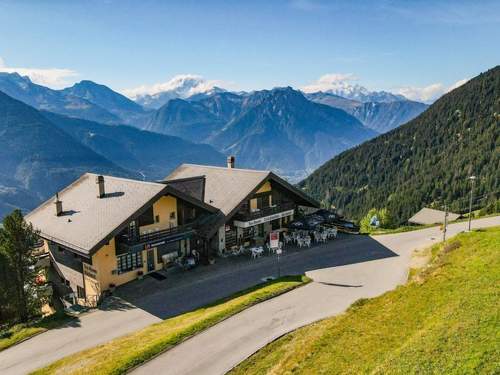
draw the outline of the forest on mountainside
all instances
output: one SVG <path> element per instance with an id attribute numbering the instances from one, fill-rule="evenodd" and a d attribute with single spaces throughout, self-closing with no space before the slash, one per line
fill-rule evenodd
<path id="1" fill-rule="evenodd" d="M 340 154 L 326 163 L 298 185 L 326 206 L 334 206 L 343 210 L 346 215 L 359 220 L 372 208 L 387 208 L 398 225 L 405 221 L 424 206 L 441 208 L 446 204 L 451 211 L 464 212 L 468 209 L 471 184 L 468 176 L 476 175 L 474 209 L 498 204 L 500 168 L 500 65 L 474 78 L 441 98 L 415 119 L 400 127 Z"/>

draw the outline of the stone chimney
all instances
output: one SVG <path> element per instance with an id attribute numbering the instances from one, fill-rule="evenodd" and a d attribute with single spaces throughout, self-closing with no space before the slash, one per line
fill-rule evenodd
<path id="1" fill-rule="evenodd" d="M 231 169 L 235 167 L 235 156 L 228 156 L 227 159 L 227 168 Z"/>
<path id="2" fill-rule="evenodd" d="M 96 183 L 98 187 L 98 192 L 97 197 L 100 198 L 104 198 L 105 196 L 105 185 L 104 176 L 100 175 L 96 177 Z"/>
<path id="3" fill-rule="evenodd" d="M 63 212 L 62 201 L 59 200 L 58 193 L 56 193 L 54 203 L 56 211 L 56 216 L 61 216 Z"/>

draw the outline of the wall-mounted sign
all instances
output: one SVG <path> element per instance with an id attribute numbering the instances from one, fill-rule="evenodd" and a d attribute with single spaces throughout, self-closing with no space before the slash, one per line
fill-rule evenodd
<path id="1" fill-rule="evenodd" d="M 83 263 L 83 271 L 84 275 L 91 278 L 95 280 L 97 280 L 97 270 L 93 268 L 93 267 L 86 263 Z"/>
<path id="2" fill-rule="evenodd" d="M 161 241 L 153 243 L 149 243 L 145 244 L 145 245 L 144 249 L 148 249 L 152 248 L 157 247 L 166 243 L 166 241 L 162 240 L 164 241 Z"/>
<path id="3" fill-rule="evenodd" d="M 238 227 L 245 228 L 256 225 L 271 221 L 282 218 L 288 216 L 293 215 L 294 211 L 293 209 L 291 210 L 285 211 L 264 217 L 245 222 L 239 221 L 234 221 L 234 225 Z"/>

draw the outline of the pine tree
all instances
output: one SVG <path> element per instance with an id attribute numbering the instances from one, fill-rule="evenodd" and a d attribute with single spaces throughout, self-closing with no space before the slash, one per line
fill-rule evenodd
<path id="1" fill-rule="evenodd" d="M 12 298 L 10 302 L 15 312 L 17 318 L 21 321 L 27 321 L 40 308 L 41 302 L 37 296 L 35 279 L 37 275 L 36 265 L 37 259 L 34 253 L 34 247 L 38 240 L 38 233 L 33 229 L 32 225 L 26 223 L 20 210 L 16 210 L 3 219 L 3 228 L 0 229 L 0 266 L 6 280 L 2 280 L 3 290 L 2 297 Z"/>

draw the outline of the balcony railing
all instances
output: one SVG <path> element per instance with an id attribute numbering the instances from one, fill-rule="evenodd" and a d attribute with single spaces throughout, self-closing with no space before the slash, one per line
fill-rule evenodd
<path id="1" fill-rule="evenodd" d="M 250 212 L 239 212 L 236 216 L 236 220 L 246 221 L 250 221 L 282 212 L 295 209 L 295 204 L 291 202 L 282 203 Z"/>
<path id="2" fill-rule="evenodd" d="M 193 232 L 193 227 L 190 223 L 189 225 L 183 225 L 172 227 L 172 228 L 145 233 L 136 236 L 122 235 L 117 238 L 117 241 L 119 253 L 122 253 L 130 251 L 143 249 L 145 244 L 152 245 L 156 243 L 164 241 L 174 240 L 190 233 Z"/>

